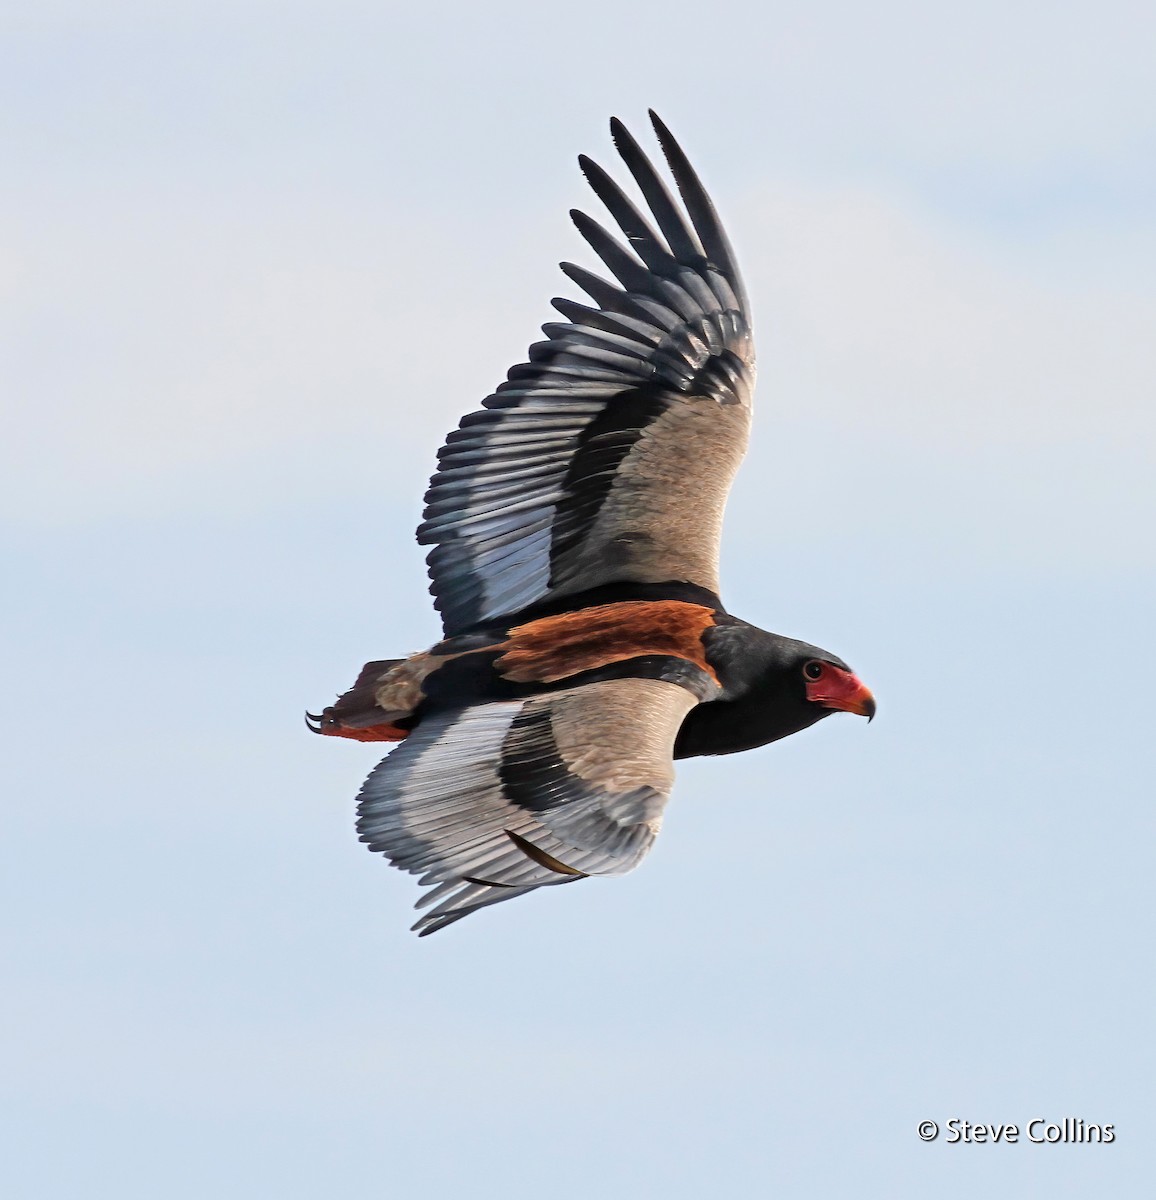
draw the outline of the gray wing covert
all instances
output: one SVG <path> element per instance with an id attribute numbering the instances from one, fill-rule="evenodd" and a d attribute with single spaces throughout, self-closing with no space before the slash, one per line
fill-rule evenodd
<path id="1" fill-rule="evenodd" d="M 718 592 L 717 566 L 723 507 L 748 439 L 754 358 L 746 297 L 731 249 L 706 192 L 682 151 L 658 118 L 650 115 L 681 197 L 678 203 L 622 123 L 611 122 L 615 144 L 650 210 L 646 217 L 605 172 L 585 156 L 579 159 L 588 180 L 622 231 L 629 249 L 582 212 L 572 214 L 578 228 L 615 277 L 613 283 L 569 263 L 562 268 L 593 300 L 595 307 L 557 298 L 553 303 L 567 320 L 543 326 L 547 339 L 530 347 L 529 361 L 510 370 L 508 379 L 449 435 L 431 484 L 418 540 L 433 547 L 427 558 L 435 598 L 447 637 L 552 599 L 609 583 L 683 581 Z"/>

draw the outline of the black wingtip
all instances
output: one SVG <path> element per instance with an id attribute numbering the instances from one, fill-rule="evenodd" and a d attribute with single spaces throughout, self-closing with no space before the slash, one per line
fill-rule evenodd
<path id="1" fill-rule="evenodd" d="M 609 127 L 612 141 L 616 148 L 620 148 L 622 140 L 630 137 L 629 132 L 624 123 L 619 118 L 611 116 L 609 123 Z"/>
<path id="2" fill-rule="evenodd" d="M 684 150 L 657 113 L 651 108 L 649 116 L 665 158 L 692 223 L 707 256 L 728 279 L 742 305 L 746 305 L 745 293 L 733 250 L 709 195 Z"/>
<path id="3" fill-rule="evenodd" d="M 671 161 L 672 152 L 678 157 L 685 157 L 677 141 L 666 124 L 653 109 L 648 109 L 648 114 L 653 128 L 668 163 L 674 170 L 674 165 Z"/>

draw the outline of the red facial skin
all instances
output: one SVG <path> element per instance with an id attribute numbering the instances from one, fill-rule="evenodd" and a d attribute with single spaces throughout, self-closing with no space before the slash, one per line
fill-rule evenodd
<path id="1" fill-rule="evenodd" d="M 876 710 L 874 697 L 867 687 L 852 673 L 825 662 L 814 661 L 821 670 L 820 677 L 813 679 L 805 675 L 806 699 L 829 709 L 845 711 L 872 719 Z"/>

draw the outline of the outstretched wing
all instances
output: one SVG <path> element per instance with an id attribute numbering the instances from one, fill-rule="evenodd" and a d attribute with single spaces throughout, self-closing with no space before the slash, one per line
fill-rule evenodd
<path id="1" fill-rule="evenodd" d="M 656 679 L 633 678 L 598 681 L 525 700 L 489 703 L 431 715 L 372 772 L 360 793 L 358 828 L 361 840 L 433 889 L 417 906 L 436 905 L 413 926 L 424 936 L 486 906 L 547 886 L 566 883 L 588 876 L 624 874 L 638 864 L 656 837 L 674 777 L 672 754 L 675 736 L 697 697 L 681 685 Z"/>
<path id="2" fill-rule="evenodd" d="M 579 158 L 587 179 L 625 235 L 629 250 L 581 211 L 571 213 L 578 228 L 618 282 L 609 282 L 573 264 L 562 264 L 564 272 L 593 299 L 596 308 L 556 298 L 553 305 L 569 320 L 543 326 L 547 339 L 530 347 L 529 358 L 448 437 L 429 490 L 418 542 L 434 546 L 426 560 L 447 637 L 553 599 L 612 583 L 688 582 L 718 594 L 717 563 L 724 504 L 748 439 L 754 358 L 746 298 L 730 245 L 698 177 L 665 126 L 650 114 L 683 203 L 677 203 L 646 156 L 619 121 L 611 121 L 613 138 L 650 211 L 647 218 L 597 163 Z"/>

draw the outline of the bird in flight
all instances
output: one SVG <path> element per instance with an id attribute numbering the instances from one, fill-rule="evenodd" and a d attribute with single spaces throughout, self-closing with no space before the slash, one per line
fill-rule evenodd
<path id="1" fill-rule="evenodd" d="M 802 730 L 838 710 L 872 718 L 876 701 L 844 661 L 816 646 L 762 630 L 727 613 L 719 597 L 718 558 L 724 502 L 748 441 L 755 362 L 747 299 L 731 246 L 698 176 L 665 125 L 650 113 L 678 197 L 620 121 L 611 121 L 613 141 L 645 205 L 641 209 L 599 165 L 581 155 L 581 170 L 623 235 L 619 238 L 579 210 L 572 219 L 613 278 L 564 262 L 562 269 L 592 303 L 554 299 L 563 320 L 544 325 L 544 337 L 446 441 L 428 491 L 418 542 L 430 546 L 427 563 L 445 638 L 423 654 L 367 663 L 351 689 L 308 723 L 319 734 L 398 744 L 369 776 L 358 798 L 360 840 L 426 885 L 415 930 L 425 936 L 482 908 L 545 887 L 628 872 L 644 858 L 659 830 L 678 758 L 745 751 Z"/>

